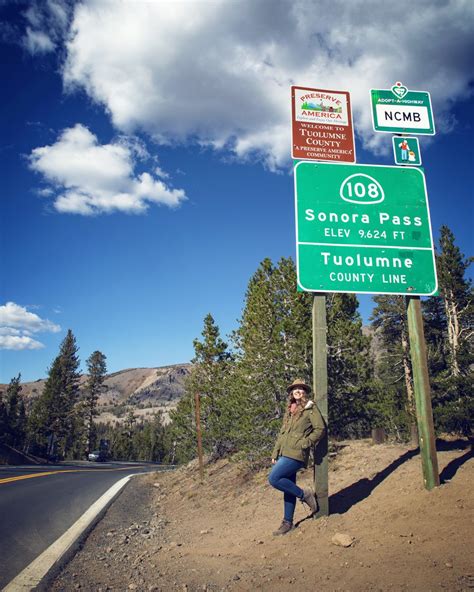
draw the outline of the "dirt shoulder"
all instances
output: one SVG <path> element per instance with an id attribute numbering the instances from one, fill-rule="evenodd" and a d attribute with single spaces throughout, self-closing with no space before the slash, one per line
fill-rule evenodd
<path id="1" fill-rule="evenodd" d="M 457 448 L 438 452 L 438 459 L 444 484 L 429 493 L 423 488 L 420 457 L 407 447 L 399 445 L 372 445 L 367 441 L 356 441 L 343 446 L 330 464 L 331 516 L 318 520 L 306 519 L 307 511 L 298 503 L 295 518 L 298 528 L 283 537 L 271 536 L 282 519 L 282 495 L 267 484 L 268 470 L 250 475 L 241 464 L 223 460 L 207 466 L 204 484 L 200 483 L 196 464 L 171 472 L 135 477 L 88 538 L 83 547 L 51 586 L 51 590 L 138 591 L 265 591 L 286 592 L 290 586 L 299 591 L 337 592 L 386 591 L 439 591 L 460 592 L 474 589 L 474 567 L 472 557 L 473 476 L 474 466 L 469 448 Z M 350 547 L 338 546 L 333 539 L 336 534 L 347 535 Z M 299 484 L 311 484 L 312 471 L 305 471 L 298 479 Z"/>

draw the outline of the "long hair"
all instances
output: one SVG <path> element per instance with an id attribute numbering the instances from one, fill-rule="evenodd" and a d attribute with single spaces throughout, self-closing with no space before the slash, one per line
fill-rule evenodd
<path id="1" fill-rule="evenodd" d="M 294 417 L 297 418 L 302 414 L 306 405 L 309 400 L 309 393 L 305 392 L 305 393 L 298 402 L 293 397 L 292 391 L 291 390 L 288 396 L 288 400 L 286 409 L 283 420 L 284 425 L 287 424 L 291 416 L 291 407 L 292 403 L 296 403 L 297 405 L 296 411 L 294 413 Z"/>

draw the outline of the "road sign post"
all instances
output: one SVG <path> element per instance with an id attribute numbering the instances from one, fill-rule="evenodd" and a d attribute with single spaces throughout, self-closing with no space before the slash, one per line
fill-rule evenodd
<path id="1" fill-rule="evenodd" d="M 418 168 L 370 165 L 355 165 L 301 162 L 295 166 L 295 189 L 298 287 L 303 291 L 427 295 L 435 294 L 437 288 L 436 269 L 424 173 Z"/>
<path id="2" fill-rule="evenodd" d="M 314 452 L 315 459 L 314 468 L 314 477 L 315 491 L 318 502 L 318 510 L 316 514 L 316 518 L 329 515 L 328 480 L 328 390 L 327 363 L 327 332 L 326 309 L 326 294 L 314 294 L 313 298 L 312 315 L 313 355 L 313 390 L 316 404 L 323 418 L 326 428 L 326 432 L 316 446 Z"/>
<path id="3" fill-rule="evenodd" d="M 423 478 L 425 488 L 430 490 L 439 485 L 440 483 L 435 440 L 427 359 L 420 300 L 419 297 L 406 297 L 410 345 L 410 351 L 412 362 L 416 409 L 420 452 L 422 463 Z"/>

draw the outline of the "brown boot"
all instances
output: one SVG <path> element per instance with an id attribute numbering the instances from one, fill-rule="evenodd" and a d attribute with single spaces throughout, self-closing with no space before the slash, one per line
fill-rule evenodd
<path id="1" fill-rule="evenodd" d="M 289 531 L 293 530 L 294 526 L 293 526 L 292 522 L 287 521 L 283 520 L 278 530 L 274 531 L 273 534 L 275 536 L 287 534 Z"/>
<path id="2" fill-rule="evenodd" d="M 304 495 L 301 501 L 309 506 L 310 509 L 312 514 L 315 514 L 318 510 L 318 504 L 314 493 L 308 488 L 303 489 Z"/>

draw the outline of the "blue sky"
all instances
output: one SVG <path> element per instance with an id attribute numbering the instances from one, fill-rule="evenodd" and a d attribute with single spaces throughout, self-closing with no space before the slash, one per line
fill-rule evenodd
<path id="1" fill-rule="evenodd" d="M 468 56 L 473 55 L 473 5 L 463 2 L 401 2 L 382 11 L 379 2 L 348 3 L 320 2 L 317 16 L 310 2 L 121 2 L 46 2 L 5 2 L 0 9 L 3 64 L 1 151 L 2 182 L 1 191 L 1 382 L 6 382 L 20 371 L 25 381 L 44 377 L 68 328 L 76 334 L 82 362 L 97 348 L 107 355 L 109 371 L 186 362 L 193 356 L 192 340 L 201 334 L 203 317 L 211 311 L 224 336 L 237 326 L 248 280 L 265 257 L 295 256 L 293 181 L 290 156 L 290 84 L 351 91 L 358 163 L 393 164 L 391 135 L 372 132 L 369 88 L 388 88 L 400 79 L 410 89 L 431 91 L 438 134 L 432 138 L 419 137 L 435 236 L 443 223 L 451 227 L 464 254 L 472 255 L 473 75 Z M 360 298 L 363 318 L 370 316 L 371 299 L 367 296 Z"/>

